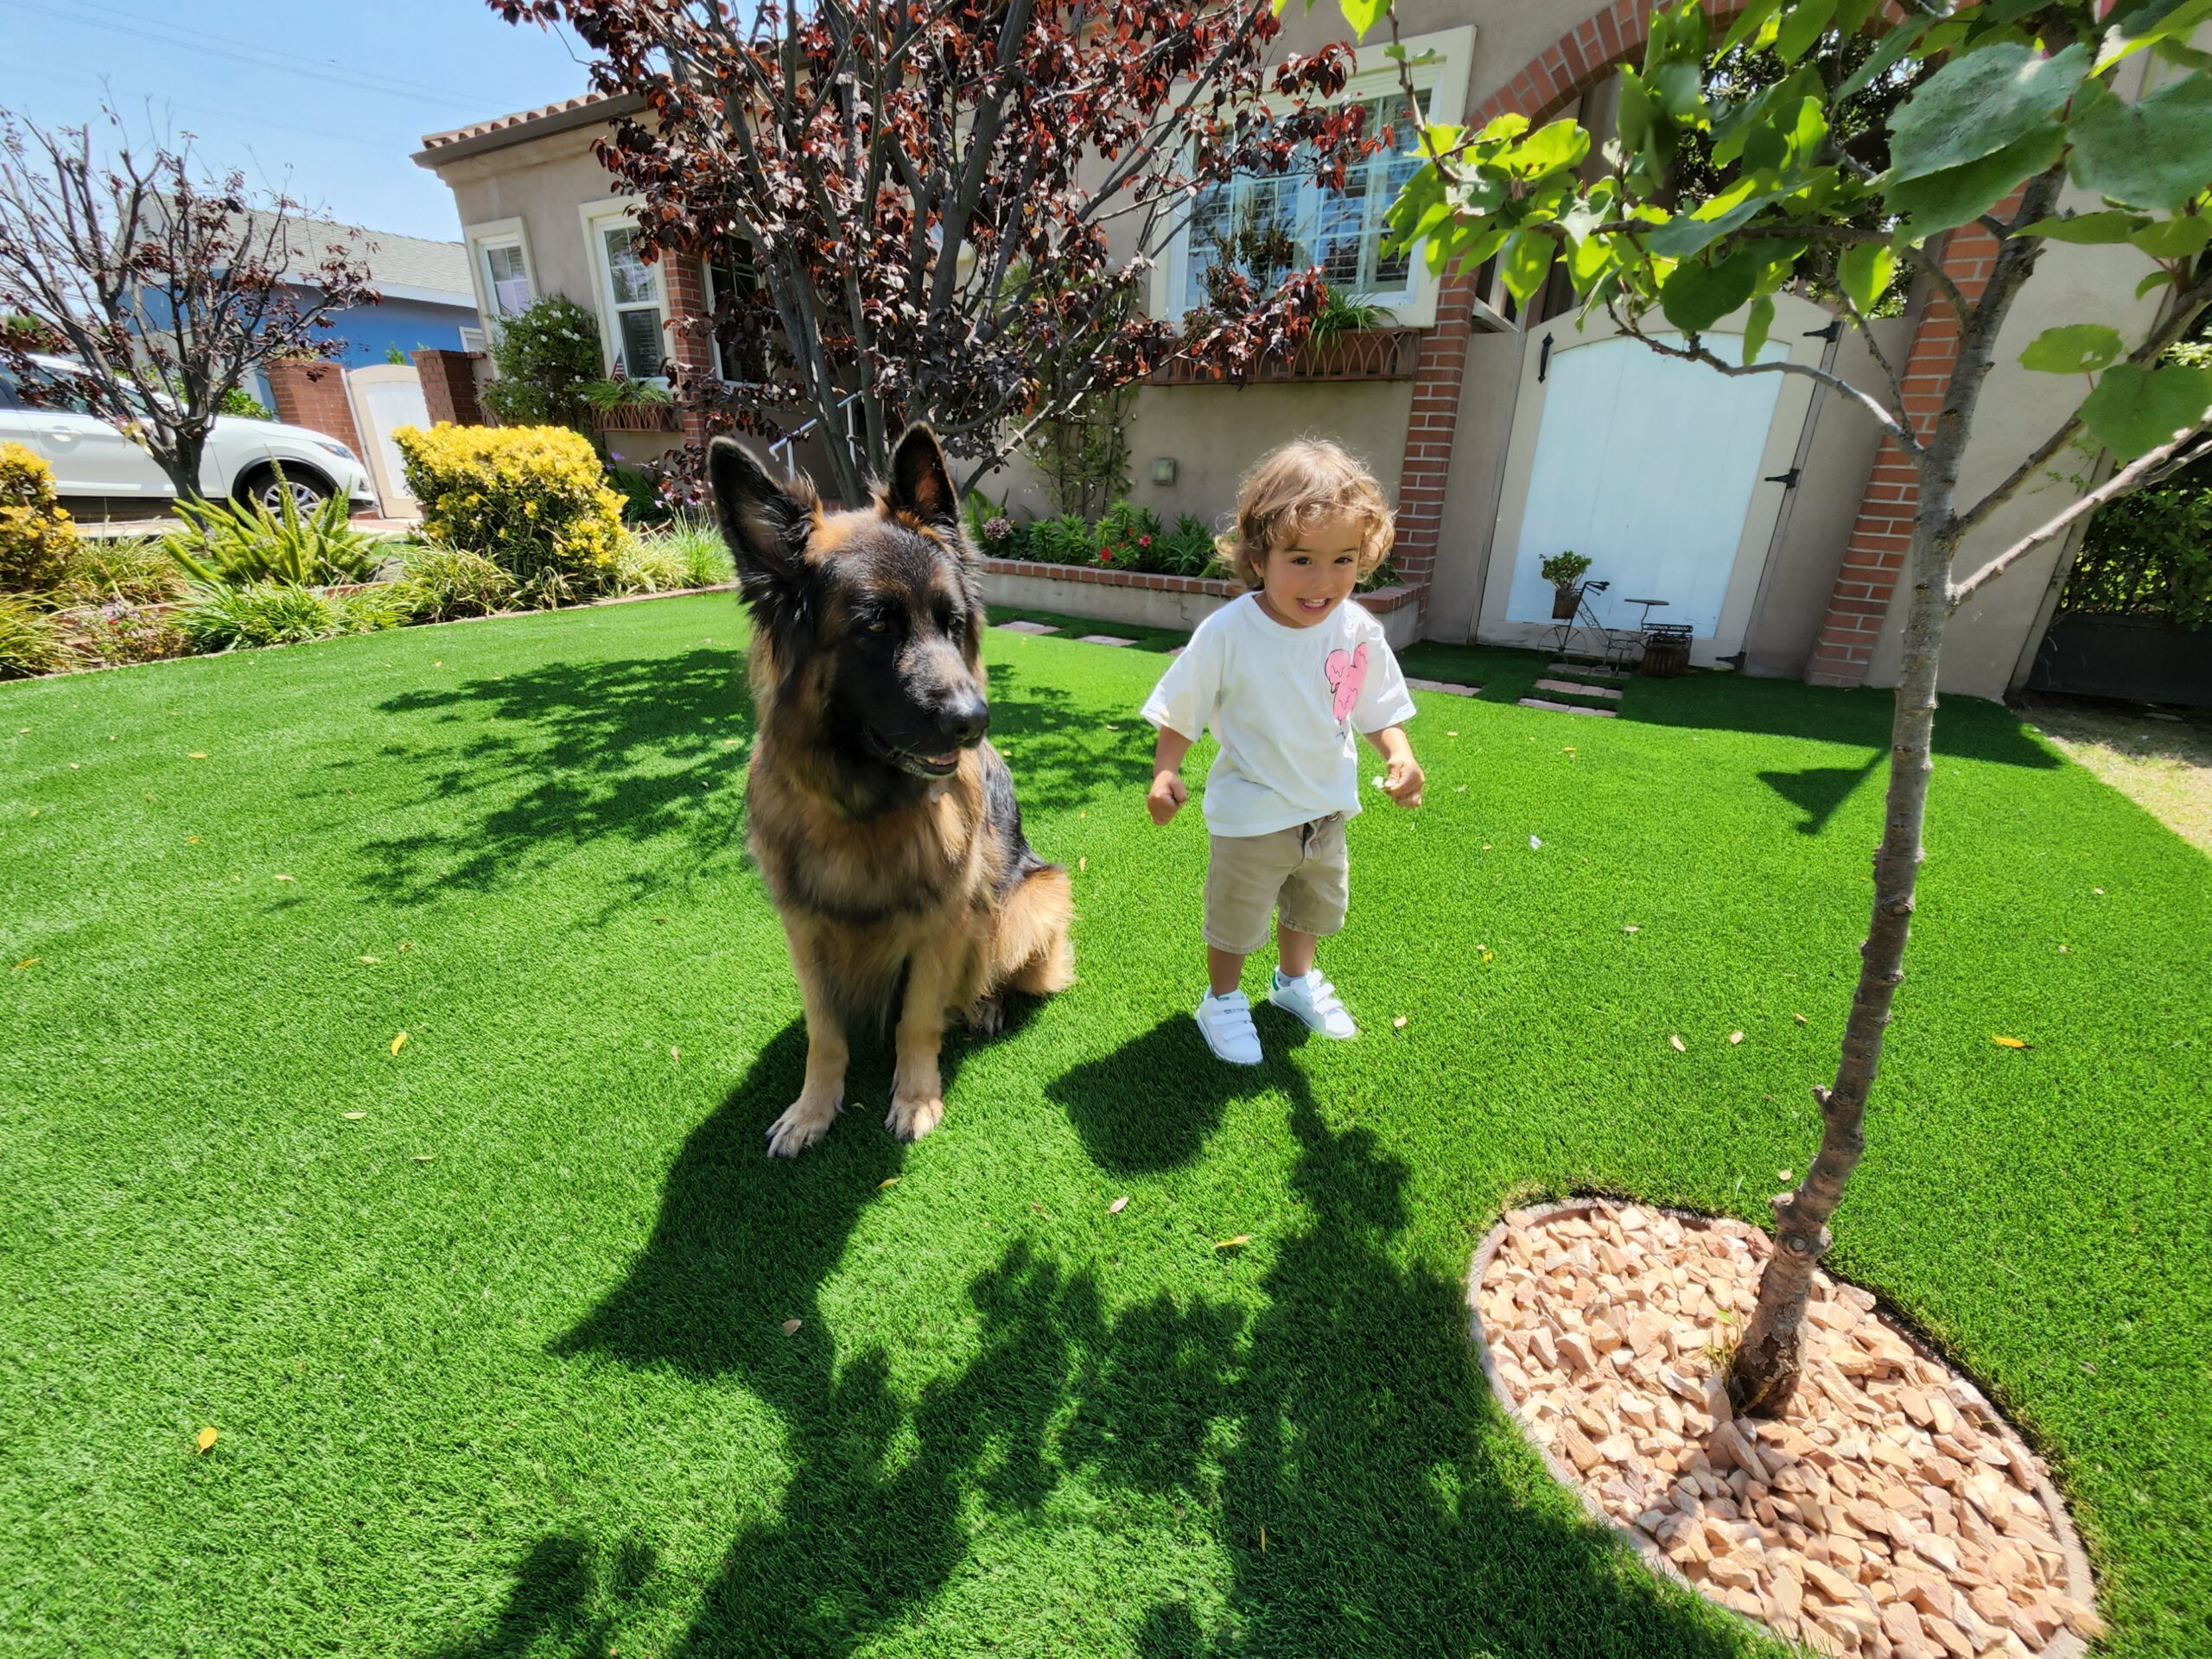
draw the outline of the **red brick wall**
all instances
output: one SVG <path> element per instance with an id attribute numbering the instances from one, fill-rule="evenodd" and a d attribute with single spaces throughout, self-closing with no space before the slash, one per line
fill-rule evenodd
<path id="1" fill-rule="evenodd" d="M 334 361 L 285 360 L 267 364 L 264 369 L 279 421 L 317 430 L 347 443 L 358 458 L 365 454 L 346 391 L 342 368 Z"/>
<path id="2" fill-rule="evenodd" d="M 431 423 L 443 422 L 468 426 L 486 424 L 477 395 L 476 367 L 483 354 L 438 348 L 425 348 L 412 354 Z"/>
<path id="3" fill-rule="evenodd" d="M 1918 505 L 1918 476 L 1897 444 L 1885 439 L 1879 449 L 1832 593 L 1806 677 L 1809 683 L 1845 687 L 1863 684 L 1905 563 Z M 1907 415 L 1916 435 L 1924 442 L 1933 430 L 1960 348 L 1959 326 L 1954 313 L 1939 296 L 1930 296 L 1901 373 Z M 1969 303 L 1979 298 L 1993 268 L 1998 242 L 1986 229 L 1975 225 L 1952 232 L 1943 245 L 1942 265 Z M 2002 215 L 2018 205 L 2018 193 L 1993 211 Z"/>
<path id="4" fill-rule="evenodd" d="M 662 278 L 670 313 L 668 331 L 670 356 L 689 373 L 711 374 L 715 366 L 703 266 L 697 259 L 673 254 L 661 262 Z M 683 412 L 683 430 L 688 442 L 702 442 L 706 435 L 702 421 L 689 408 Z"/>

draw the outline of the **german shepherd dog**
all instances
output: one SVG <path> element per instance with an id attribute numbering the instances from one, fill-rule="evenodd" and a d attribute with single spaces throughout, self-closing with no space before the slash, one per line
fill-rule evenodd
<path id="1" fill-rule="evenodd" d="M 1065 867 L 1043 863 L 1025 840 L 1010 773 L 984 736 L 989 720 L 980 645 L 986 618 L 975 552 L 966 543 L 945 461 L 932 432 L 918 424 L 900 439 L 889 481 L 868 509 L 827 513 L 803 475 L 776 483 L 734 439 L 716 438 L 708 450 L 708 480 L 754 626 L 748 666 L 759 722 L 746 785 L 750 846 L 783 921 L 804 1009 L 809 1046 L 802 1093 L 766 1132 L 771 1155 L 796 1156 L 823 1135 L 842 1106 L 851 1030 L 895 1026 L 895 1070 L 887 1127 L 903 1141 L 929 1134 L 944 1116 L 938 1048 L 951 1012 L 985 1034 L 999 1029 L 1002 993 L 1052 994 L 1072 982 L 1071 887 Z"/>

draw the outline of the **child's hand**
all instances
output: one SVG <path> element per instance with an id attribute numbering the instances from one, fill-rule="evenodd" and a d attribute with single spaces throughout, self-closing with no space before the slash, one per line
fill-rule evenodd
<path id="1" fill-rule="evenodd" d="M 1147 806 L 1154 824 L 1164 826 L 1169 823 L 1188 799 L 1187 787 L 1176 772 L 1162 770 L 1157 772 L 1147 795 Z"/>
<path id="2" fill-rule="evenodd" d="M 1426 776 L 1416 760 L 1408 753 L 1390 760 L 1381 784 L 1383 790 L 1401 808 L 1412 809 L 1421 806 Z"/>

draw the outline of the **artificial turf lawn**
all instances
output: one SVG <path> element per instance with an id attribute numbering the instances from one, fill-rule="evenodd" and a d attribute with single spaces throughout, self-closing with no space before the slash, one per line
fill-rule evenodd
<path id="1" fill-rule="evenodd" d="M 1322 957 L 1366 1032 L 1352 1045 L 1307 1041 L 1262 1008 L 1268 1065 L 1245 1073 L 1211 1062 L 1186 1014 L 1199 989 L 1200 814 L 1155 830 L 1142 807 L 1152 734 L 1135 713 L 1160 656 L 992 632 L 994 722 L 1039 848 L 1075 867 L 1080 982 L 985 1044 L 951 1043 L 946 1125 L 911 1149 L 883 1131 L 888 1059 L 863 1045 L 843 1120 L 796 1165 L 763 1157 L 763 1130 L 797 1092 L 804 1040 L 780 930 L 741 851 L 741 773 L 748 731 L 734 602 L 715 596 L 434 628 L 0 688 L 0 1650 L 11 1654 L 582 1654 L 1701 1655 L 1759 1651 L 1751 1627 L 1665 1586 L 1585 1523 L 1489 1402 L 1465 1341 L 1461 1281 L 1476 1241 L 1510 1202 L 1592 1187 L 1751 1217 L 1815 1141 L 1808 1086 L 1830 1077 L 1865 923 L 1889 697 L 1707 677 L 1634 683 L 1615 721 L 1514 708 L 1540 658 L 1420 647 L 1409 671 L 1485 683 L 1482 699 L 1418 695 L 1429 804 L 1356 821 L 1352 923 Z M 1995 1391 L 2055 1462 L 2098 1567 L 2114 1652 L 2205 1652 L 2212 1404 L 2207 1367 L 2207 1029 L 2212 866 L 1992 704 L 1946 702 L 1918 917 L 1859 1173 L 1840 1214 L 1834 1266 L 1895 1300 Z"/>

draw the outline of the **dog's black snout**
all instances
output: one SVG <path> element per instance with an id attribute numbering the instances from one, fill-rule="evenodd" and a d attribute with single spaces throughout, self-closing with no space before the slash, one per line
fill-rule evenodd
<path id="1" fill-rule="evenodd" d="M 989 709 L 982 696 L 971 690 L 956 694 L 948 700 L 939 717 L 939 729 L 947 741 L 963 747 L 978 742 L 987 733 L 989 723 Z"/>

